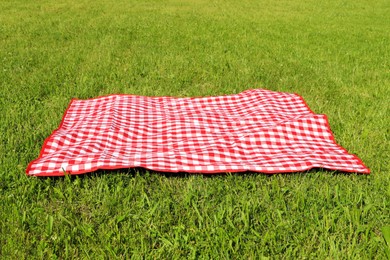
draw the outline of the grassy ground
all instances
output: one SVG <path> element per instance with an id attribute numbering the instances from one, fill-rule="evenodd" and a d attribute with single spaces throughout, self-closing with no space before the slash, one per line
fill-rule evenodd
<path id="1" fill-rule="evenodd" d="M 22 0 L 2 0 L 0 6 L 0 247 L 1 258 L 128 258 L 252 258 L 384 259 L 390 256 L 390 170 L 389 166 L 390 34 L 390 3 L 386 0 L 275 1 L 263 0 L 224 1 L 178 0 L 160 1 Z M 59 124 L 63 113 L 72 97 L 89 98 L 112 93 L 128 93 L 146 95 L 201 96 L 237 93 L 249 88 L 259 88 L 298 93 L 303 96 L 313 111 L 327 114 L 337 141 L 351 152 L 357 154 L 373 171 L 368 176 L 319 170 L 303 173 L 269 176 L 258 174 L 219 175 L 214 177 L 198 175 L 167 175 L 139 170 L 104 171 L 77 177 L 53 178 L 34 178 L 25 176 L 24 170 L 29 162 L 37 157 L 44 140 Z"/>

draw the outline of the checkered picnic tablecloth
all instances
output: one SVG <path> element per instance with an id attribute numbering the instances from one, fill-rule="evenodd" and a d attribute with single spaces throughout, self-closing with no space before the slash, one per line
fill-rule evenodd
<path id="1" fill-rule="evenodd" d="M 72 100 L 63 118 L 61 125 L 45 142 L 38 159 L 31 162 L 26 171 L 28 175 L 45 176 L 59 176 L 65 173 L 78 174 L 94 171 L 98 169 L 113 169 L 135 167 L 141 167 L 157 171 L 170 172 L 210 173 L 252 171 L 266 173 L 277 173 L 303 171 L 316 167 L 349 172 L 370 173 L 358 157 L 349 153 L 335 142 L 325 115 L 314 114 L 299 95 L 259 89 L 255 89 L 232 95 L 197 98 L 152 97 L 130 95 L 112 95 L 86 100 Z"/>

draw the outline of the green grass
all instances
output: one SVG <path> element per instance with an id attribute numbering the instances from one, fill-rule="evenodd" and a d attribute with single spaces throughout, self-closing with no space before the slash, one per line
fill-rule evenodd
<path id="1" fill-rule="evenodd" d="M 386 0 L 306 1 L 269 0 L 217 1 L 135 1 L 131 0 L 103 1 L 3 0 L 0 5 L 0 256 L 5 259 L 55 258 L 200 258 L 225 259 L 236 258 L 383 259 L 390 258 L 390 157 L 390 110 L 390 2 Z M 314 112 L 327 114 L 337 142 L 362 159 L 372 171 L 371 175 L 345 174 L 323 170 L 270 176 L 255 173 L 211 176 L 195 175 L 170 175 L 139 170 L 102 171 L 77 177 L 51 178 L 26 177 L 24 172 L 27 164 L 38 156 L 44 140 L 58 125 L 71 98 L 89 98 L 112 93 L 128 93 L 142 95 L 205 96 L 237 93 L 250 88 L 258 88 L 299 93 Z"/>

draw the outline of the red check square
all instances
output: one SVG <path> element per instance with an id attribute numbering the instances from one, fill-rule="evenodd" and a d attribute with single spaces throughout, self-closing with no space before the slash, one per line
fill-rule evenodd
<path id="1" fill-rule="evenodd" d="M 357 156 L 350 154 L 335 142 L 325 115 L 314 114 L 299 95 L 259 89 L 253 89 L 234 95 L 197 98 L 151 97 L 129 95 L 112 95 L 86 100 L 72 100 L 64 116 L 61 124 L 45 142 L 39 157 L 30 163 L 26 171 L 28 175 L 41 176 L 60 176 L 66 174 L 78 174 L 95 171 L 99 169 L 112 169 L 138 167 L 167 172 L 214 173 L 252 171 L 266 173 L 275 173 L 304 171 L 316 167 L 348 172 L 369 173 L 368 169 Z"/>

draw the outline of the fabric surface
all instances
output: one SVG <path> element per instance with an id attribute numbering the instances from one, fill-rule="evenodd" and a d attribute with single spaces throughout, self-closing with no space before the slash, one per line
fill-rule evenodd
<path id="1" fill-rule="evenodd" d="M 349 153 L 335 142 L 325 115 L 314 114 L 299 95 L 258 89 L 253 89 L 235 95 L 195 98 L 151 97 L 128 95 L 112 95 L 86 100 L 72 100 L 59 127 L 45 142 L 38 159 L 31 162 L 26 171 L 28 175 L 43 176 L 60 176 L 66 174 L 79 174 L 94 171 L 98 169 L 111 169 L 141 167 L 157 171 L 170 172 L 211 173 L 252 171 L 266 173 L 277 173 L 303 171 L 316 167 L 349 172 L 370 173 L 358 157 Z"/>

